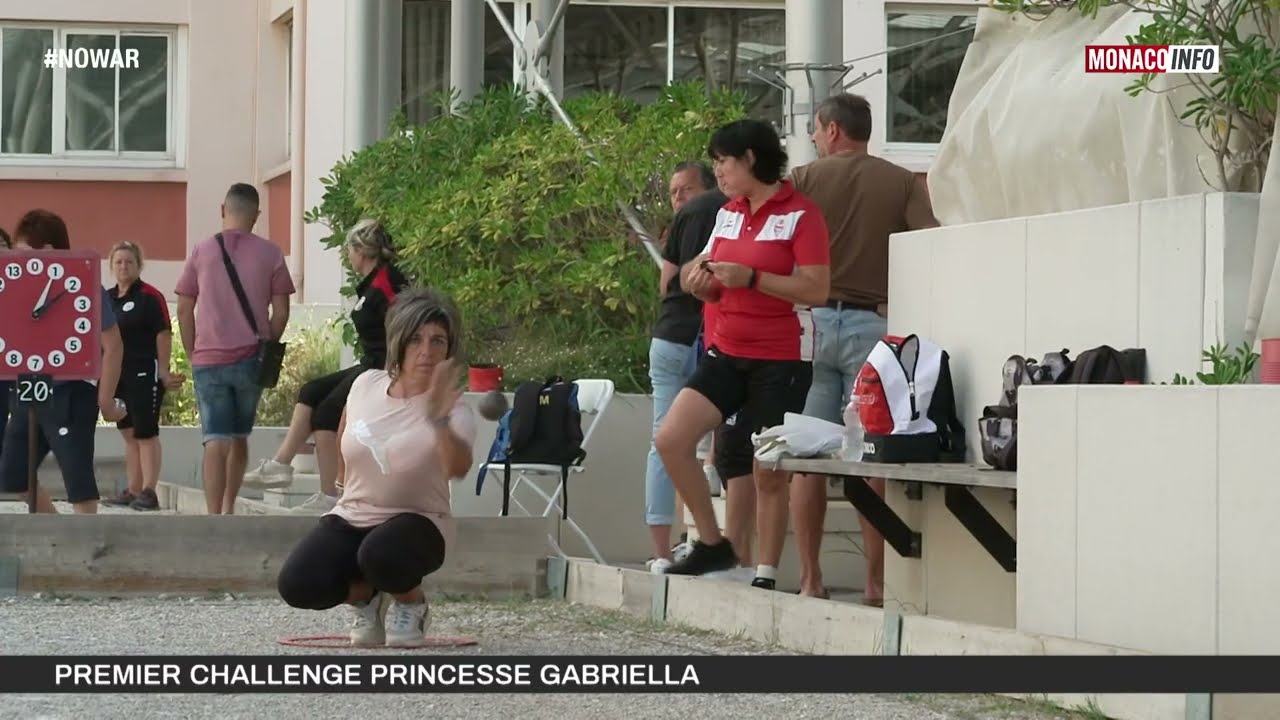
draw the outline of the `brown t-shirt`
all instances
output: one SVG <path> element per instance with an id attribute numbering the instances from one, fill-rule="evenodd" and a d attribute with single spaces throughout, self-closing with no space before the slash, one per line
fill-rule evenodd
<path id="1" fill-rule="evenodd" d="M 814 201 L 822 210 L 829 229 L 831 284 L 829 300 L 873 306 L 887 302 L 889 238 L 892 233 L 938 226 L 924 181 L 911 171 L 880 158 L 859 152 L 845 151 L 827 156 L 793 170 L 791 174 L 795 187 Z"/>

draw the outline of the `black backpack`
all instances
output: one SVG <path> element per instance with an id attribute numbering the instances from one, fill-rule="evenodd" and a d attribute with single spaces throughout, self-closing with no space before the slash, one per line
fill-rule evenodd
<path id="1" fill-rule="evenodd" d="M 1124 354 L 1107 345 L 1103 345 L 1083 352 L 1077 357 L 1066 377 L 1060 381 L 1064 384 L 1124 384 L 1129 378 L 1130 374 Z"/>
<path id="2" fill-rule="evenodd" d="M 581 446 L 584 439 L 578 402 L 578 386 L 555 375 L 544 382 L 530 381 L 517 386 L 508 419 L 509 433 L 501 459 L 504 465 L 504 492 L 502 516 L 508 515 L 511 464 L 542 464 L 560 466 L 562 471 L 562 509 L 567 519 L 567 480 L 570 468 L 582 462 L 586 455 Z"/>

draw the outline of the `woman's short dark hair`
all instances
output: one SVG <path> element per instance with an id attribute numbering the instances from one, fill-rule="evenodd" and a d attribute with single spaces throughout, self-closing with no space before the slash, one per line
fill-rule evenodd
<path id="1" fill-rule="evenodd" d="M 32 249 L 46 249 L 67 250 L 71 248 L 68 231 L 65 223 L 61 217 L 49 211 L 37 209 L 28 212 L 21 218 L 14 231 L 14 242 L 23 242 Z"/>
<path id="2" fill-rule="evenodd" d="M 441 325 L 448 334 L 448 348 L 447 357 L 454 358 L 461 353 L 463 331 L 461 314 L 451 299 L 441 292 L 434 289 L 416 286 L 402 290 L 397 296 L 396 302 L 388 313 L 385 323 L 387 339 L 387 370 L 393 379 L 398 377 L 404 362 L 409 342 L 421 327 L 433 323 Z"/>
<path id="3" fill-rule="evenodd" d="M 780 181 L 784 174 L 788 158 L 777 133 L 769 123 L 753 119 L 743 119 L 728 124 L 718 129 L 713 135 L 708 146 L 708 154 L 713 159 L 724 157 L 744 158 L 750 150 L 756 159 L 750 170 L 754 177 L 762 183 L 771 184 Z"/>

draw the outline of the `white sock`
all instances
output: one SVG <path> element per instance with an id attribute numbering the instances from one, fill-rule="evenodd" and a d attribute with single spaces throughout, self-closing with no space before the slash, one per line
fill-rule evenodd
<path id="1" fill-rule="evenodd" d="M 755 577 L 761 579 L 776 580 L 776 567 L 765 565 L 757 565 L 755 572 Z"/>

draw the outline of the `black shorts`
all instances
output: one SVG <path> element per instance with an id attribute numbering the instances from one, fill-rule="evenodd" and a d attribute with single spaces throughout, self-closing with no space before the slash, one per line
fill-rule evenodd
<path id="1" fill-rule="evenodd" d="M 729 479 L 752 475 L 754 467 L 754 446 L 751 439 L 752 427 L 744 412 L 740 412 L 735 416 L 730 418 L 720 425 L 715 432 L 714 443 L 714 466 L 721 480 L 722 486 L 727 490 Z"/>
<path id="2" fill-rule="evenodd" d="M 337 432 L 350 389 L 356 378 L 369 368 L 363 365 L 357 365 L 350 368 L 314 379 L 303 385 L 299 390 L 298 403 L 312 408 L 311 430 Z"/>
<path id="3" fill-rule="evenodd" d="M 787 412 L 798 413 L 803 411 L 812 379 L 812 364 L 806 361 L 763 360 L 739 358 L 727 355 L 713 347 L 707 351 L 686 387 L 700 393 L 716 406 L 726 421 L 735 415 L 739 416 L 729 432 L 724 427 L 717 431 L 716 450 L 717 471 L 727 478 L 747 474 L 740 471 L 742 452 L 752 455 L 750 436 L 765 428 L 781 425 Z M 732 474 L 724 474 L 719 465 L 722 452 L 721 435 L 725 437 L 724 453 L 727 460 L 735 460 L 727 468 Z"/>
<path id="4" fill-rule="evenodd" d="M 165 390 L 158 377 L 155 360 L 149 362 L 126 362 L 122 369 L 115 396 L 126 403 L 126 416 L 116 423 L 117 429 L 133 429 L 133 436 L 137 439 L 147 439 L 157 437 L 159 433 L 159 420 L 165 394 Z"/>
<path id="5" fill-rule="evenodd" d="M 38 429 L 37 455 L 34 461 L 38 466 L 51 451 L 54 455 L 63 477 L 68 501 L 75 503 L 100 500 L 94 469 L 95 434 L 99 411 L 96 387 L 84 381 L 72 381 L 55 385 L 48 404 L 38 407 L 36 416 Z M 15 408 L 5 429 L 4 451 L 0 456 L 0 490 L 11 493 L 27 492 L 28 487 L 28 449 L 29 413 L 26 408 Z"/>

